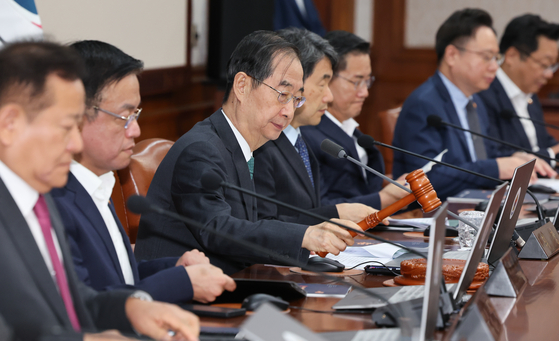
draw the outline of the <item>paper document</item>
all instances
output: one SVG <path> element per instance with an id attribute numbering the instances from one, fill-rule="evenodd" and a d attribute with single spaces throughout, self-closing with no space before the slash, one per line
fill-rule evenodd
<path id="1" fill-rule="evenodd" d="M 433 218 L 414 218 L 410 219 L 388 219 L 389 223 L 389 226 L 406 227 L 412 227 L 418 229 L 424 230 L 428 227 L 430 227 L 432 222 Z"/>
<path id="2" fill-rule="evenodd" d="M 559 179 L 548 179 L 540 178 L 542 179 L 538 179 L 535 184 L 539 185 L 543 185 L 549 187 L 553 189 L 557 192 L 559 192 Z"/>
<path id="3" fill-rule="evenodd" d="M 424 173 L 428 173 L 436 162 L 430 161 L 421 168 L 421 171 L 422 169 Z M 434 160 L 439 161 L 441 161 L 443 156 L 448 150 L 449 149 L 446 149 L 444 150 L 434 158 Z"/>

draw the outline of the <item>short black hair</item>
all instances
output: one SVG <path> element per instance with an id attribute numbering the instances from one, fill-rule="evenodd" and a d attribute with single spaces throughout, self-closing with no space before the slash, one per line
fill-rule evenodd
<path id="1" fill-rule="evenodd" d="M 86 107 L 94 106 L 96 102 L 101 100 L 100 95 L 103 89 L 108 85 L 121 80 L 129 75 L 133 74 L 137 75 L 143 70 L 143 62 L 130 56 L 111 44 L 99 41 L 91 40 L 86 40 L 73 43 L 69 46 L 74 50 L 84 59 L 88 75 L 84 80 L 84 84 L 86 95 Z M 88 112 L 88 119 L 94 119 L 97 115 L 97 111 Z"/>
<path id="2" fill-rule="evenodd" d="M 538 49 L 538 37 L 542 36 L 555 41 L 559 40 L 559 25 L 543 21 L 540 16 L 531 14 L 524 14 L 526 15 L 519 16 L 510 21 L 506 27 L 503 35 L 501 39 L 499 48 L 501 53 L 504 54 L 510 47 L 514 47 L 524 56 L 529 55 Z"/>
<path id="3" fill-rule="evenodd" d="M 346 55 L 351 54 L 370 54 L 370 43 L 352 33 L 341 30 L 336 30 L 327 33 L 324 37 L 336 51 L 338 55 L 338 63 L 333 69 L 335 74 L 346 69 L 347 65 Z"/>
<path id="4" fill-rule="evenodd" d="M 227 64 L 227 83 L 223 103 L 227 101 L 233 86 L 234 79 L 237 73 L 244 72 L 248 75 L 254 78 L 257 82 L 252 82 L 254 88 L 260 86 L 262 81 L 266 79 L 272 75 L 275 69 L 273 62 L 276 57 L 282 55 L 287 56 L 291 55 L 295 58 L 298 58 L 299 52 L 296 46 L 279 36 L 276 32 L 261 30 L 252 33 L 244 37 L 235 48 Z"/>
<path id="5" fill-rule="evenodd" d="M 52 105 L 52 98 L 46 91 L 45 85 L 48 77 L 53 74 L 67 81 L 84 80 L 86 72 L 82 58 L 70 48 L 51 42 L 16 42 L 5 45 L 0 51 L 0 107 L 12 102 L 20 104 L 26 111 L 29 119 L 35 118 L 38 112 Z"/>
<path id="6" fill-rule="evenodd" d="M 292 27 L 292 28 L 283 29 L 278 31 L 279 35 L 286 40 L 296 45 L 299 50 L 299 56 L 304 72 L 304 81 L 312 74 L 317 63 L 325 57 L 328 58 L 332 65 L 332 68 L 335 68 L 338 60 L 338 54 L 328 41 L 321 37 L 317 34 L 305 29 L 297 28 Z"/>
<path id="7" fill-rule="evenodd" d="M 465 43 L 466 40 L 474 37 L 476 32 L 479 27 L 485 26 L 490 28 L 494 31 L 493 26 L 493 21 L 489 13 L 481 9 L 466 8 L 455 12 L 440 26 L 436 34 L 435 48 L 437 56 L 437 60 L 439 64 L 442 60 L 447 46 L 453 44 L 453 45 Z"/>

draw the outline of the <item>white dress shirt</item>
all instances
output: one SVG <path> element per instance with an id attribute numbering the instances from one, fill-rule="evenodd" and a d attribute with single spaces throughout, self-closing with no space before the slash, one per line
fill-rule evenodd
<path id="1" fill-rule="evenodd" d="M 528 111 L 528 106 L 532 101 L 532 94 L 527 94 L 522 91 L 500 67 L 497 71 L 496 76 L 501 83 L 516 112 L 519 117 L 527 118 L 531 118 Z M 530 120 L 526 119 L 520 119 L 520 122 L 528 138 L 531 148 L 533 152 L 538 152 L 540 149 L 538 142 L 536 130 L 534 123 Z M 551 158 L 555 158 L 555 154 L 550 147 L 546 150 Z M 555 161 L 552 161 L 550 166 L 555 167 Z"/>
<path id="2" fill-rule="evenodd" d="M 325 115 L 344 131 L 347 135 L 353 139 L 360 161 L 365 164 L 368 164 L 368 155 L 365 149 L 358 144 L 357 139 L 354 135 L 354 132 L 357 127 L 359 127 L 359 123 L 352 118 L 346 120 L 342 122 L 338 121 L 332 114 L 327 111 L 326 110 Z M 362 168 L 362 173 L 365 179 L 367 178 L 365 169 Z"/>
<path id="3" fill-rule="evenodd" d="M 109 207 L 109 202 L 115 183 L 114 175 L 112 171 L 98 176 L 76 161 L 73 161 L 70 170 L 91 197 L 94 202 L 104 221 L 114 246 L 124 278 L 126 284 L 134 285 L 134 279 L 129 257 L 124 242 L 123 238 L 113 215 Z"/>
<path id="4" fill-rule="evenodd" d="M 252 157 L 252 152 L 248 143 L 242 135 L 238 130 L 233 124 L 224 112 L 225 111 L 221 110 L 227 121 L 233 131 L 236 138 L 242 150 L 242 151 L 247 163 Z"/>
<path id="5" fill-rule="evenodd" d="M 57 287 L 56 283 L 55 273 L 47 246 L 38 220 L 33 210 L 39 198 L 39 193 L 16 174 L 2 162 L 0 160 L 0 176 L 26 221 L 53 280 Z M 51 229 L 52 236 L 56 250 L 63 264 L 63 258 L 59 243 L 54 229 Z"/>

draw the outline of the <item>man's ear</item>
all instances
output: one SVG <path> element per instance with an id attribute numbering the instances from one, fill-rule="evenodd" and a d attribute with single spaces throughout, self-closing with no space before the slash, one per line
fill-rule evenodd
<path id="1" fill-rule="evenodd" d="M 522 55 L 518 49 L 514 47 L 511 47 L 506 50 L 504 63 L 507 64 L 516 64 L 523 61 Z"/>
<path id="2" fill-rule="evenodd" d="M 457 62 L 457 58 L 458 58 L 460 54 L 460 50 L 455 46 L 451 44 L 450 44 L 446 46 L 444 55 L 444 59 L 449 66 L 454 66 Z"/>
<path id="3" fill-rule="evenodd" d="M 21 105 L 13 103 L 10 103 L 0 108 L 0 143 L 6 146 L 11 145 L 14 140 L 21 131 L 22 127 L 27 121 L 27 119 L 25 111 Z"/>
<path id="4" fill-rule="evenodd" d="M 247 75 L 246 73 L 242 72 L 238 72 L 234 77 L 232 90 L 233 90 L 237 99 L 241 102 L 245 101 L 249 94 L 252 88 L 252 78 Z"/>

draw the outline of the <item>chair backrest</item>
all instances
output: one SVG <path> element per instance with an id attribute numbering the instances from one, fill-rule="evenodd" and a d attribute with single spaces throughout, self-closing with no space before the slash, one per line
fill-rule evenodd
<path id="1" fill-rule="evenodd" d="M 391 145 L 393 140 L 394 132 L 397 120 L 401 110 L 401 106 L 396 108 L 390 109 L 385 111 L 379 112 L 378 117 L 380 121 L 381 127 L 381 142 Z M 392 174 L 393 156 L 393 151 L 388 148 L 381 148 L 381 152 L 383 156 L 385 164 L 385 170 L 386 174 Z"/>
<path id="2" fill-rule="evenodd" d="M 159 165 L 167 153 L 175 142 L 163 139 L 153 138 L 140 141 L 135 145 L 129 166 L 123 169 L 117 171 L 117 183 L 113 191 L 112 196 L 117 214 L 127 233 L 132 244 L 135 244 L 140 219 L 140 215 L 137 215 L 129 211 L 126 206 L 126 201 L 133 194 L 145 196 L 148 190 L 154 175 Z"/>

